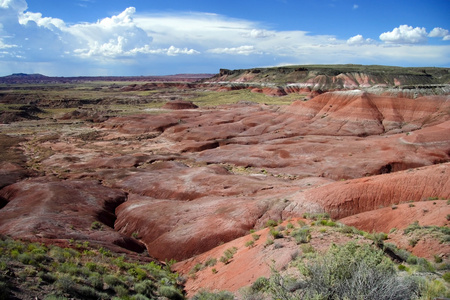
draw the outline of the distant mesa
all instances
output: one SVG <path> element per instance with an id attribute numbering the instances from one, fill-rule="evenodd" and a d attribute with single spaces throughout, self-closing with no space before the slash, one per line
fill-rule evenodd
<path id="1" fill-rule="evenodd" d="M 168 102 L 161 108 L 166 109 L 178 110 L 181 109 L 195 109 L 199 107 L 192 102 L 193 101 L 177 100 L 173 100 Z"/>

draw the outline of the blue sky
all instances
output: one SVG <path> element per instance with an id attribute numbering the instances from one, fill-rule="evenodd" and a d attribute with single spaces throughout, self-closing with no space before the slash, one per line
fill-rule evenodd
<path id="1" fill-rule="evenodd" d="M 51 76 L 144 75 L 159 75 L 183 73 L 217 73 L 220 67 L 229 69 L 301 64 L 340 64 L 345 63 L 408 66 L 425 66 L 450 67 L 450 0 L 405 1 L 345 0 L 253 0 L 203 1 L 167 0 L 163 1 L 127 0 L 0 0 L 0 76 L 21 72 L 28 73 L 39 73 Z"/>

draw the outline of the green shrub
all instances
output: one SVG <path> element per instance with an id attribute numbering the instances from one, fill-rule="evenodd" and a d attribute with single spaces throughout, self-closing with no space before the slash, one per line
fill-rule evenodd
<path id="1" fill-rule="evenodd" d="M 194 265 L 194 268 L 193 266 L 189 273 L 191 274 L 195 274 L 197 272 L 203 269 L 205 267 L 200 263 L 196 263 L 198 264 Z"/>
<path id="2" fill-rule="evenodd" d="M 410 246 L 415 247 L 419 240 L 419 239 L 418 237 L 414 237 L 410 239 L 409 238 L 408 242 Z"/>
<path id="3" fill-rule="evenodd" d="M 416 265 L 418 261 L 418 258 L 416 256 L 412 255 L 410 255 L 407 260 L 406 262 L 411 265 Z"/>
<path id="4" fill-rule="evenodd" d="M 57 278 L 53 273 L 41 271 L 37 274 L 39 278 L 46 282 L 51 283 L 55 282 L 57 279 Z"/>
<path id="5" fill-rule="evenodd" d="M 237 248 L 235 247 L 233 247 L 226 250 L 225 251 L 223 255 L 220 259 L 220 263 L 221 262 L 225 264 L 228 264 L 233 257 L 237 250 Z"/>
<path id="6" fill-rule="evenodd" d="M 209 258 L 205 261 L 204 265 L 209 267 L 210 266 L 215 266 L 217 262 L 217 259 L 215 258 Z"/>
<path id="7" fill-rule="evenodd" d="M 246 242 L 245 245 L 245 246 L 250 248 L 254 247 L 254 240 L 250 240 Z"/>
<path id="8" fill-rule="evenodd" d="M 418 258 L 417 265 L 419 266 L 418 271 L 421 272 L 434 272 L 435 270 L 435 269 L 431 263 L 427 260 L 424 258 Z"/>
<path id="9" fill-rule="evenodd" d="M 327 213 L 304 213 L 302 218 L 315 220 L 319 220 L 326 219 L 324 220 L 330 219 L 330 215 Z"/>
<path id="10" fill-rule="evenodd" d="M 269 279 L 268 279 L 264 277 L 260 277 L 251 285 L 251 289 L 256 292 L 265 291 L 269 286 Z"/>
<path id="11" fill-rule="evenodd" d="M 104 282 L 110 286 L 112 287 L 120 285 L 123 285 L 123 283 L 117 276 L 111 275 L 107 275 L 103 277 Z"/>
<path id="12" fill-rule="evenodd" d="M 406 228 L 404 230 L 404 234 L 407 234 L 413 231 L 421 228 L 421 227 L 418 222 L 419 221 L 415 221 Z"/>
<path id="13" fill-rule="evenodd" d="M 278 222 L 274 220 L 269 219 L 266 223 L 265 226 L 266 227 L 274 227 L 278 225 Z"/>
<path id="14" fill-rule="evenodd" d="M 273 228 L 270 231 L 270 236 L 271 234 L 274 239 L 281 238 L 283 237 L 283 234 L 279 231 Z"/>
<path id="15" fill-rule="evenodd" d="M 252 236 L 253 240 L 257 241 L 258 239 L 259 241 L 260 235 L 253 233 Z"/>
<path id="16" fill-rule="evenodd" d="M 434 262 L 437 263 L 441 263 L 443 261 L 442 257 L 441 257 L 438 255 L 434 255 Z"/>
<path id="17" fill-rule="evenodd" d="M 63 275 L 59 277 L 55 283 L 56 287 L 60 290 L 64 292 L 69 293 L 71 292 L 73 288 L 76 284 L 71 276 L 67 275 Z"/>
<path id="18" fill-rule="evenodd" d="M 315 251 L 314 247 L 313 247 L 309 244 L 305 244 L 301 245 L 301 249 L 304 254 L 310 253 L 314 253 Z"/>
<path id="19" fill-rule="evenodd" d="M 234 295 L 231 293 L 227 291 L 211 292 L 205 291 L 201 291 L 195 295 L 190 299 L 193 300 L 234 300 Z"/>
<path id="20" fill-rule="evenodd" d="M 443 278 L 446 282 L 450 282 L 450 272 L 445 272 L 447 273 L 444 273 L 442 277 L 443 277 Z"/>
<path id="21" fill-rule="evenodd" d="M 161 286 L 159 289 L 159 293 L 163 296 L 168 298 L 172 300 L 180 300 L 184 299 L 184 297 L 180 291 L 174 287 L 172 286 Z"/>
<path id="22" fill-rule="evenodd" d="M 305 228 L 300 228 L 292 232 L 291 235 L 295 240 L 297 244 L 306 243 L 308 243 L 311 239 L 310 229 L 303 227 Z"/>
<path id="23" fill-rule="evenodd" d="M 88 279 L 89 284 L 96 289 L 101 290 L 103 287 L 103 278 L 97 273 L 93 273 Z"/>
<path id="24" fill-rule="evenodd" d="M 67 298 L 62 296 L 54 295 L 48 295 L 43 299 L 46 300 L 67 300 Z"/>
<path id="25" fill-rule="evenodd" d="M 306 279 L 303 284 L 304 288 L 302 290 L 306 299 L 320 295 L 319 299 L 410 299 L 418 293 L 418 286 L 414 280 L 408 277 L 400 277 L 396 274 L 393 263 L 385 257 L 383 252 L 366 244 L 361 246 L 351 242 L 343 246 L 332 246 L 325 254 L 303 263 L 300 268 Z"/>
<path id="26" fill-rule="evenodd" d="M 118 286 L 113 286 L 114 291 L 116 292 L 118 297 L 123 298 L 124 298 L 128 297 L 129 293 L 129 290 L 125 287 L 121 285 L 116 285 Z"/>
<path id="27" fill-rule="evenodd" d="M 449 288 L 446 288 L 445 284 L 439 280 L 427 280 L 422 284 L 421 293 L 421 299 L 432 300 L 432 299 L 441 298 L 446 298 L 450 297 L 450 293 L 448 289 Z"/>
<path id="28" fill-rule="evenodd" d="M 302 220 L 298 220 L 297 223 L 298 223 L 300 227 L 306 226 L 306 223 Z"/>
<path id="29" fill-rule="evenodd" d="M 91 225 L 91 229 L 94 230 L 102 230 L 103 228 L 103 227 L 102 223 L 98 222 L 99 221 L 94 221 Z"/>
<path id="30" fill-rule="evenodd" d="M 134 277 L 138 280 L 142 280 L 146 278 L 147 277 L 147 273 L 142 269 L 138 267 L 133 267 L 135 268 L 131 268 L 128 270 L 128 274 L 132 275 Z"/>
<path id="31" fill-rule="evenodd" d="M 144 295 L 138 293 L 138 294 L 135 295 L 131 297 L 131 300 L 152 300 Z"/>
<path id="32" fill-rule="evenodd" d="M 269 246 L 273 244 L 274 242 L 274 240 L 269 238 L 268 238 L 265 243 L 265 246 Z"/>
<path id="33" fill-rule="evenodd" d="M 141 294 L 147 297 L 153 297 L 154 289 L 155 291 L 155 286 L 153 282 L 149 280 L 145 280 L 134 284 L 134 290 L 139 294 Z"/>

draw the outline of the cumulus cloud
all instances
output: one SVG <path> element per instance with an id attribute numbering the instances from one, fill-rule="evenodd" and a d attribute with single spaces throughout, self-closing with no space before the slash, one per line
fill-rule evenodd
<path id="1" fill-rule="evenodd" d="M 412 26 L 404 25 L 400 25 L 399 27 L 395 28 L 391 31 L 382 33 L 379 37 L 381 40 L 387 43 L 398 44 L 417 44 L 426 43 L 428 35 L 425 28 L 423 27 L 420 28 L 418 27 L 413 28 Z"/>
<path id="2" fill-rule="evenodd" d="M 450 39 L 449 32 L 445 29 L 437 27 L 428 34 L 424 28 L 403 25 L 381 35 L 382 44 L 359 34 L 345 40 L 333 35 L 316 35 L 300 30 L 274 30 L 254 21 L 233 18 L 213 13 L 185 12 L 157 13 L 146 13 L 138 12 L 132 7 L 125 8 L 122 12 L 102 18 L 95 22 L 77 23 L 69 23 L 64 20 L 29 11 L 25 0 L 0 0 L 0 58 L 1 72 L 7 76 L 8 69 L 16 73 L 18 67 L 7 69 L 7 66 L 28 66 L 32 73 L 43 70 L 36 68 L 33 72 L 32 67 L 38 65 L 43 68 L 49 66 L 49 70 L 60 70 L 59 74 L 55 71 L 53 75 L 71 75 L 72 69 L 66 66 L 74 66 L 79 70 L 77 74 L 107 74 L 126 75 L 121 71 L 127 68 L 132 75 L 137 69 L 148 75 L 147 68 L 157 65 L 161 67 L 160 72 L 167 74 L 176 68 L 177 72 L 196 72 L 199 65 L 203 66 L 202 73 L 232 64 L 241 67 L 259 65 L 273 65 L 281 62 L 293 64 L 312 63 L 362 63 L 366 62 L 387 64 L 392 61 L 395 65 L 401 60 L 411 64 L 421 64 L 444 65 L 449 63 L 450 46 L 429 46 L 422 44 L 429 38 Z"/>
<path id="3" fill-rule="evenodd" d="M 364 38 L 363 36 L 358 34 L 358 35 L 352 37 L 347 40 L 347 44 L 352 45 L 356 45 L 371 44 L 375 42 L 374 40 L 369 38 L 365 39 Z"/>
<path id="4" fill-rule="evenodd" d="M 144 48 L 152 42 L 152 38 L 141 28 L 134 23 L 133 16 L 135 12 L 135 7 L 129 7 L 119 14 L 115 16 L 105 18 L 94 23 L 76 24 L 66 29 L 70 33 L 75 37 L 77 43 L 77 47 L 73 52 L 83 57 L 99 57 L 110 58 L 134 55 L 139 52 L 135 50 Z"/>
<path id="5" fill-rule="evenodd" d="M 450 40 L 450 37 L 449 30 L 444 29 L 439 27 L 436 27 L 430 32 L 428 36 L 431 37 L 442 37 L 444 41 L 449 40 Z"/>
<path id="6" fill-rule="evenodd" d="M 65 24 L 63 20 L 56 18 L 44 17 L 43 18 L 41 13 L 40 13 L 24 12 L 26 13 L 21 13 L 18 18 L 19 24 L 24 25 L 31 21 L 36 23 L 39 27 L 40 26 L 50 29 L 63 29 L 65 28 Z"/>
<path id="7" fill-rule="evenodd" d="M 0 8 L 3 9 L 9 9 L 13 10 L 17 12 L 22 12 L 26 10 L 28 6 L 25 0 L 0 0 Z"/>

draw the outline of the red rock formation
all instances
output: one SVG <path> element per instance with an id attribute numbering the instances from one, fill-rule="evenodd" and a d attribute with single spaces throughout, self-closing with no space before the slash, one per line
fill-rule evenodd
<path id="1" fill-rule="evenodd" d="M 162 108 L 165 109 L 171 109 L 175 110 L 182 109 L 194 109 L 199 107 L 190 101 L 178 100 L 173 100 L 175 101 L 170 101 L 165 104 Z"/>
<path id="2" fill-rule="evenodd" d="M 0 232 L 15 238 L 54 240 L 69 239 L 94 242 L 110 247 L 115 246 L 115 251 L 123 248 L 135 251 L 142 251 L 144 247 L 137 241 L 113 230 L 115 218 L 114 210 L 117 206 L 125 201 L 125 194 L 118 190 L 107 188 L 94 181 L 60 181 L 45 177 L 21 182 L 8 186 L 0 191 L 0 197 L 6 200 L 7 204 L 0 211 Z M 95 230 L 91 228 L 93 221 L 100 221 L 103 225 L 102 230 Z"/>
<path id="3" fill-rule="evenodd" d="M 437 197 L 445 199 L 450 199 L 450 163 L 446 163 L 387 174 L 332 183 L 321 187 L 301 192 L 292 197 L 292 203 L 285 209 L 286 215 L 297 215 L 301 212 L 306 211 L 326 211 L 334 218 L 338 219 L 383 207 L 387 207 L 396 204 L 412 201 L 419 201 L 428 199 L 431 197 Z M 447 211 L 450 212 L 450 206 Z"/>

